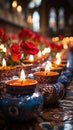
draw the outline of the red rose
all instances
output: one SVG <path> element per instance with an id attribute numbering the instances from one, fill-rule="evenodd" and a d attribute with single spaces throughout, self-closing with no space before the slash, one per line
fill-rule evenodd
<path id="1" fill-rule="evenodd" d="M 20 51 L 20 46 L 15 43 L 13 43 L 10 48 L 11 53 L 16 53 L 17 55 Z"/>
<path id="2" fill-rule="evenodd" d="M 21 43 L 21 45 L 20 45 L 24 52 L 28 53 L 26 54 L 30 54 L 34 55 L 38 53 L 39 51 L 39 50 L 32 42 L 28 41 L 24 42 L 23 40 Z"/>
<path id="3" fill-rule="evenodd" d="M 50 42 L 49 45 L 52 49 L 56 49 L 57 48 L 57 44 L 54 42 Z"/>
<path id="4" fill-rule="evenodd" d="M 8 34 L 4 33 L 3 38 L 2 36 L 2 41 L 5 42 L 8 40 Z"/>
<path id="5" fill-rule="evenodd" d="M 10 48 L 11 54 L 11 58 L 13 61 L 17 61 L 21 59 L 22 55 L 22 53 L 20 51 L 20 46 L 15 44 L 14 42 Z"/>
<path id="6" fill-rule="evenodd" d="M 59 35 L 59 39 L 62 40 L 63 40 L 64 36 L 63 35 Z"/>
<path id="7" fill-rule="evenodd" d="M 41 35 L 40 34 L 34 33 L 33 41 L 34 40 L 36 42 L 40 42 Z"/>
<path id="8" fill-rule="evenodd" d="M 13 33 L 12 33 L 10 37 L 12 38 L 10 39 L 17 39 L 17 35 Z"/>
<path id="9" fill-rule="evenodd" d="M 31 37 L 32 34 L 30 33 L 32 33 L 29 29 L 25 28 L 23 28 L 20 32 L 19 30 L 18 37 L 21 39 L 23 39 Z"/>
<path id="10" fill-rule="evenodd" d="M 11 59 L 14 61 L 19 61 L 21 59 L 22 53 L 20 51 L 17 55 L 16 53 L 11 53 Z"/>
<path id="11" fill-rule="evenodd" d="M 59 51 L 63 49 L 63 45 L 62 44 L 58 44 L 58 49 Z"/>
<path id="12" fill-rule="evenodd" d="M 4 33 L 4 29 L 2 28 L 0 28 L 0 38 L 2 38 Z"/>

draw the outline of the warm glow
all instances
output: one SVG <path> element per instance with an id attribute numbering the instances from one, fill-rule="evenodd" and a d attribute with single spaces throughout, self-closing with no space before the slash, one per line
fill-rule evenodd
<path id="1" fill-rule="evenodd" d="M 29 58 L 30 61 L 34 61 L 34 56 L 32 55 L 30 55 Z"/>
<path id="2" fill-rule="evenodd" d="M 59 41 L 59 37 L 54 37 L 53 36 L 52 41 L 56 42 Z"/>
<path id="3" fill-rule="evenodd" d="M 41 57 L 42 55 L 41 51 L 38 52 L 38 57 Z"/>
<path id="4" fill-rule="evenodd" d="M 25 73 L 23 69 L 22 68 L 20 75 L 20 79 L 25 79 Z"/>
<path id="5" fill-rule="evenodd" d="M 49 61 L 47 61 L 47 64 L 50 69 L 52 67 L 52 63 Z"/>
<path id="6" fill-rule="evenodd" d="M 64 49 L 68 49 L 68 45 L 66 44 L 62 45 L 64 46 Z"/>
<path id="7" fill-rule="evenodd" d="M 18 7 L 17 6 L 17 1 L 13 1 L 12 6 L 14 8 Z"/>
<path id="8" fill-rule="evenodd" d="M 48 47 L 48 53 L 52 52 L 51 51 L 51 48 Z"/>
<path id="9" fill-rule="evenodd" d="M 43 55 L 45 55 L 45 51 L 43 49 L 42 54 Z"/>
<path id="10" fill-rule="evenodd" d="M 57 58 L 59 59 L 61 57 L 59 52 L 58 54 L 57 52 L 56 57 Z"/>
<path id="11" fill-rule="evenodd" d="M 2 62 L 2 66 L 6 66 L 6 60 L 3 58 Z"/>
<path id="12" fill-rule="evenodd" d="M 32 16 L 30 14 L 27 19 L 27 22 L 31 24 L 32 22 Z"/>
<path id="13" fill-rule="evenodd" d="M 61 63 L 61 59 L 57 59 L 56 61 L 56 65 L 59 65 Z"/>
<path id="14" fill-rule="evenodd" d="M 20 12 L 22 12 L 22 8 L 19 4 L 17 7 L 17 11 Z"/>
<path id="15" fill-rule="evenodd" d="M 4 49 L 4 45 L 2 43 L 0 46 L 0 49 Z"/>
<path id="16" fill-rule="evenodd" d="M 45 68 L 46 69 L 44 70 L 49 72 L 50 70 L 50 66 L 49 68 L 48 64 L 46 64 Z"/>
<path id="17" fill-rule="evenodd" d="M 4 52 L 8 51 L 7 50 L 4 46 L 3 51 Z"/>

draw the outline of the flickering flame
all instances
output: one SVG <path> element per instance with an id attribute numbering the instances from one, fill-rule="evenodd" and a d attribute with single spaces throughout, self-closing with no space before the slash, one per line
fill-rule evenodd
<path id="1" fill-rule="evenodd" d="M 45 55 L 45 51 L 43 49 L 42 54 L 43 55 Z"/>
<path id="2" fill-rule="evenodd" d="M 61 63 L 61 59 L 57 59 L 56 61 L 56 65 L 59 65 Z"/>
<path id="3" fill-rule="evenodd" d="M 49 61 L 47 61 L 47 65 L 49 66 L 50 69 L 52 67 L 52 63 Z"/>
<path id="4" fill-rule="evenodd" d="M 25 79 L 25 73 L 23 69 L 22 69 L 20 74 L 20 78 L 21 80 Z"/>
<path id="5" fill-rule="evenodd" d="M 58 54 L 57 52 L 56 57 L 57 58 L 59 59 L 61 57 L 59 52 Z"/>
<path id="6" fill-rule="evenodd" d="M 64 44 L 64 49 L 68 49 L 68 45 L 66 44 Z"/>
<path id="7" fill-rule="evenodd" d="M 32 55 L 30 55 L 29 58 L 30 61 L 34 61 L 34 56 Z"/>
<path id="8" fill-rule="evenodd" d="M 4 45 L 2 43 L 0 46 L 0 49 L 4 49 Z"/>
<path id="9" fill-rule="evenodd" d="M 38 57 L 41 57 L 42 55 L 41 51 L 38 52 Z"/>
<path id="10" fill-rule="evenodd" d="M 3 67 L 6 66 L 6 61 L 3 57 L 2 64 Z"/>
<path id="11" fill-rule="evenodd" d="M 4 46 L 3 51 L 4 52 L 8 51 L 7 50 Z"/>
<path id="12" fill-rule="evenodd" d="M 46 72 L 49 72 L 50 70 L 50 66 L 49 68 L 48 64 L 46 64 L 45 69 Z"/>

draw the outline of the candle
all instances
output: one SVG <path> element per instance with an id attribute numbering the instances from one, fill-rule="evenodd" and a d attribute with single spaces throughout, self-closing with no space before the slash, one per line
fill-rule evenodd
<path id="1" fill-rule="evenodd" d="M 20 78 L 7 81 L 6 84 L 8 93 L 9 92 L 15 94 L 27 94 L 34 91 L 36 87 L 36 84 L 39 83 L 35 80 L 31 79 L 26 79 L 25 77 L 25 73 L 23 69 L 22 68 Z"/>
<path id="2" fill-rule="evenodd" d="M 3 57 L 2 64 L 2 66 L 0 66 L 0 81 L 6 81 L 6 80 L 11 78 L 12 77 L 16 74 L 15 67 L 13 66 L 6 66 L 6 61 Z"/>
<path id="3" fill-rule="evenodd" d="M 62 70 L 62 67 L 56 66 L 52 66 L 51 62 L 50 61 L 48 65 L 47 63 L 46 70 L 47 68 L 51 71 L 55 71 L 59 73 L 60 74 Z M 39 68 L 41 69 L 39 70 L 44 71 L 45 70 L 45 66 L 43 66 Z"/>
<path id="4" fill-rule="evenodd" d="M 44 71 L 39 71 L 34 73 L 34 77 L 36 78 L 39 83 L 53 83 L 57 82 L 57 81 L 59 74 L 58 72 L 50 71 L 50 67 L 47 65 L 49 64 L 47 64 Z"/>
<path id="5" fill-rule="evenodd" d="M 16 67 L 10 66 L 6 66 L 6 61 L 3 57 L 2 64 L 2 66 L 0 66 L 0 71 L 3 70 L 9 70 L 14 68 Z"/>
<path id="6" fill-rule="evenodd" d="M 41 59 L 42 53 L 40 50 L 37 55 L 39 59 L 40 57 Z"/>
<path id="7" fill-rule="evenodd" d="M 27 63 L 35 63 L 37 61 L 35 60 L 33 55 L 29 55 L 29 59 L 26 59 L 22 62 Z"/>

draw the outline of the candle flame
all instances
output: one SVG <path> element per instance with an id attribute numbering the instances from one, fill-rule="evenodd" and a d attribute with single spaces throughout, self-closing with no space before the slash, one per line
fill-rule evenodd
<path id="1" fill-rule="evenodd" d="M 59 52 L 58 54 L 57 52 L 56 57 L 57 58 L 59 59 L 61 57 Z"/>
<path id="2" fill-rule="evenodd" d="M 24 80 L 22 79 L 25 79 L 25 73 L 23 69 L 21 70 L 20 79 Z"/>
<path id="3" fill-rule="evenodd" d="M 41 57 L 42 54 L 40 50 L 38 53 L 38 57 Z"/>
<path id="4" fill-rule="evenodd" d="M 50 66 L 49 68 L 48 64 L 46 64 L 45 69 L 45 71 L 49 72 L 50 70 Z"/>
<path id="5" fill-rule="evenodd" d="M 49 61 L 47 61 L 47 65 L 49 66 L 50 69 L 52 67 L 52 63 Z"/>
<path id="6" fill-rule="evenodd" d="M 2 62 L 2 66 L 6 66 L 6 60 L 3 58 Z"/>
<path id="7" fill-rule="evenodd" d="M 34 56 L 32 55 L 30 55 L 29 58 L 30 61 L 33 61 L 34 60 Z"/>
<path id="8" fill-rule="evenodd" d="M 4 45 L 2 43 L 0 46 L 0 49 L 3 49 L 4 47 Z"/>
<path id="9" fill-rule="evenodd" d="M 8 51 L 7 50 L 4 46 L 3 51 L 4 52 Z"/>
<path id="10" fill-rule="evenodd" d="M 56 65 L 59 65 L 61 63 L 61 59 L 57 59 L 56 61 Z"/>

